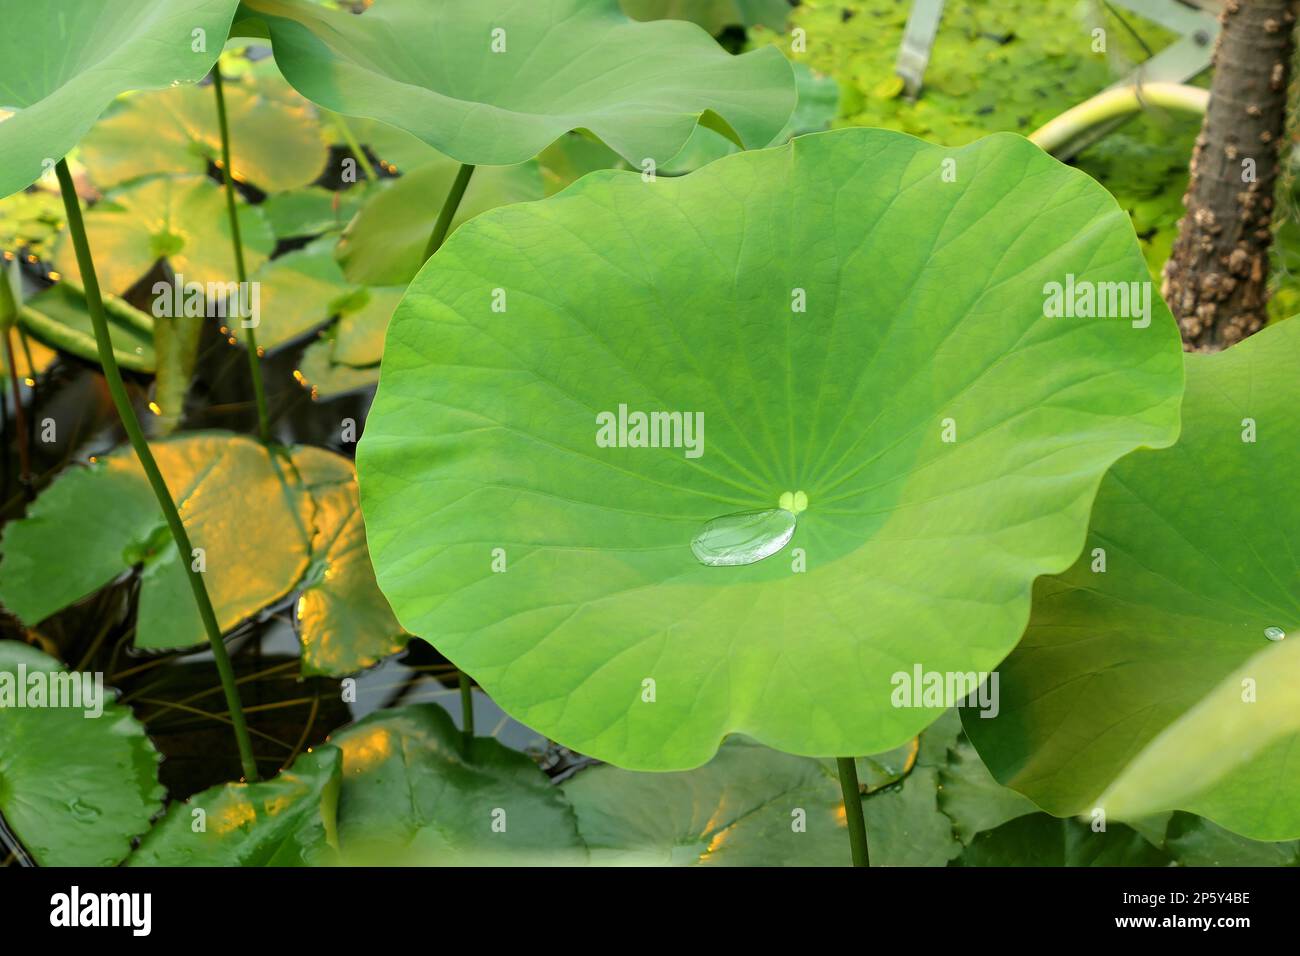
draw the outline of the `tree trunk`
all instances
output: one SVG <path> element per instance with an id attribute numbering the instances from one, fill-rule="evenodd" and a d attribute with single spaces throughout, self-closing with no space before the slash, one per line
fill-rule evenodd
<path id="1" fill-rule="evenodd" d="M 1162 292 L 1180 326 L 1186 350 L 1219 351 L 1259 330 L 1265 324 L 1274 189 L 1280 166 L 1279 151 L 1284 140 L 1288 81 L 1299 0 L 1225 0 L 1220 19 L 1222 27 L 1215 53 L 1210 102 L 1190 165 L 1190 182 L 1184 201 L 1186 212 L 1164 273 Z"/>

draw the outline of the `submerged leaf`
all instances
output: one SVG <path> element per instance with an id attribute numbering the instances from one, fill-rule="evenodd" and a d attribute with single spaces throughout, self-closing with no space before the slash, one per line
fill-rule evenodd
<path id="1" fill-rule="evenodd" d="M 313 400 L 329 399 L 373 387 L 378 382 L 380 369 L 378 363 L 364 368 L 335 362 L 333 358 L 338 327 L 336 325 L 319 339 L 308 346 L 304 351 L 294 375 L 301 386 L 310 391 Z"/>
<path id="2" fill-rule="evenodd" d="M 44 189 L 31 189 L 0 200 L 0 251 L 16 253 L 24 249 L 30 254 L 40 256 L 44 255 L 63 224 L 65 212 L 60 195 L 56 192 Z"/>
<path id="3" fill-rule="evenodd" d="M 1079 552 L 1096 486 L 1108 466 L 1132 449 L 1174 440 L 1183 376 L 1176 324 L 1147 284 L 1147 316 L 1055 317 L 1045 302 L 1048 282 L 1133 283 L 1138 307 L 1147 271 L 1126 218 L 1100 186 L 1017 137 L 999 135 L 953 151 L 880 130 L 847 130 L 797 138 L 789 146 L 729 156 L 689 176 L 649 183 L 633 172 L 593 172 L 554 198 L 487 211 L 461 228 L 412 283 L 388 330 L 381 383 L 358 453 L 363 508 L 378 581 L 406 630 L 424 635 L 517 718 L 571 748 L 632 768 L 675 769 L 704 763 L 727 732 L 743 732 L 781 750 L 823 755 L 882 752 L 911 739 L 953 700 L 896 707 L 892 678 L 898 671 L 987 672 L 1020 638 L 1034 577 L 1066 568 Z M 689 545 L 706 521 L 728 513 L 780 508 L 787 495 L 799 523 L 783 556 L 725 569 L 701 566 Z"/>
<path id="4" fill-rule="evenodd" d="M 1170 857 L 1128 826 L 1112 823 L 1103 831 L 1094 831 L 1088 824 L 1072 819 L 1057 819 L 1042 812 L 1015 819 L 992 830 L 978 834 L 954 865 L 984 867 L 1114 867 L 1123 866 L 1156 867 L 1168 865 Z"/>
<path id="5" fill-rule="evenodd" d="M 6 525 L 0 548 L 0 601 L 24 622 L 34 625 L 65 606 L 88 595 L 139 563 L 143 566 L 135 644 L 151 648 L 189 647 L 207 642 L 182 562 L 202 561 L 205 580 L 222 630 L 227 630 L 288 593 L 307 568 L 309 531 L 314 505 L 297 485 L 288 464 L 251 439 L 218 432 L 199 432 L 151 444 L 155 455 L 199 555 L 181 557 L 167 532 L 165 522 L 139 463 L 129 448 L 120 449 L 86 468 L 73 468 L 63 474 L 34 502 L 25 518 Z"/>
<path id="6" fill-rule="evenodd" d="M 428 703 L 375 713 L 331 737 L 331 743 L 343 752 L 343 785 L 339 803 L 339 838 L 346 860 L 355 864 L 419 863 L 425 865 L 575 863 L 586 858 L 571 809 L 561 793 L 529 758 L 488 738 L 474 738 L 470 755 L 464 754 L 462 737 L 444 709 Z"/>
<path id="7" fill-rule="evenodd" d="M 977 833 L 996 828 L 1009 821 L 1025 815 L 1040 812 L 1038 807 L 1024 795 L 997 782 L 968 740 L 962 739 L 954 748 L 940 774 L 939 809 L 952 820 L 954 831 L 964 844 L 969 844 Z"/>
<path id="8" fill-rule="evenodd" d="M 260 320 L 256 328 L 258 346 L 268 353 L 300 338 L 308 332 L 325 324 L 337 315 L 341 304 L 355 289 L 344 277 L 333 255 L 334 239 L 326 237 L 303 248 L 289 252 L 267 263 L 254 277 L 260 284 Z M 245 333 L 241 322 L 231 322 L 227 328 L 232 337 L 243 340 Z"/>
<path id="9" fill-rule="evenodd" d="M 79 156 L 94 182 L 102 191 L 136 179 L 163 174 L 207 174 L 209 163 L 221 161 L 221 141 L 215 95 L 211 86 L 183 86 L 131 97 L 113 114 L 96 124 L 81 144 Z M 300 98 L 295 105 L 260 95 L 248 85 L 230 82 L 224 88 L 235 182 L 252 185 L 268 194 L 306 186 L 318 178 L 325 169 L 328 153 L 314 109 Z"/>
<path id="10" fill-rule="evenodd" d="M 779 753 L 741 737 L 724 743 L 709 764 L 691 771 L 649 774 L 623 770 L 607 765 L 583 770 L 564 784 L 563 790 L 576 809 L 581 835 L 591 850 L 593 863 L 604 865 L 847 865 L 850 860 L 842 799 L 833 769 L 813 759 Z"/>
<path id="11" fill-rule="evenodd" d="M 340 319 L 336 328 L 330 329 L 331 338 L 339 342 L 332 360 L 362 366 L 377 364 L 382 354 L 384 336 L 390 318 L 404 291 L 402 286 L 372 287 L 358 285 L 346 279 L 335 257 L 337 242 L 332 236 L 326 236 L 269 262 L 253 276 L 259 284 L 260 323 L 256 326 L 258 347 L 269 352 L 287 345 L 335 318 Z M 233 321 L 222 329 L 237 341 L 246 336 L 241 322 Z"/>
<path id="12" fill-rule="evenodd" d="M 38 865 L 61 867 L 113 866 L 129 853 L 133 837 L 145 831 L 162 804 L 163 789 L 158 782 L 159 755 L 128 708 L 114 702 L 111 690 L 103 690 L 102 712 L 95 714 L 92 674 L 68 674 L 60 663 L 31 647 L 15 641 L 0 641 L 0 815 Z M 30 697 L 32 680 L 52 690 L 38 706 Z M 74 696 L 54 699 L 59 687 Z"/>
<path id="13" fill-rule="evenodd" d="M 578 816 L 579 829 L 597 865 L 848 866 L 851 860 L 842 794 L 834 763 L 779 753 L 738 736 L 725 742 L 710 763 L 691 771 L 650 774 L 601 765 L 580 771 L 562 786 Z M 923 734 L 923 752 L 899 784 L 862 798 L 873 866 L 943 866 L 960 851 L 949 820 L 936 808 L 936 772 L 946 759 L 948 741 L 956 731 L 956 716 L 950 714 Z"/>
<path id="14" fill-rule="evenodd" d="M 339 232 L 346 226 L 368 196 L 369 188 L 360 186 L 335 192 L 316 185 L 271 196 L 261 207 L 276 237 L 280 240 L 316 236 L 324 233 Z"/>
<path id="15" fill-rule="evenodd" d="M 342 760 L 336 748 L 324 746 L 299 756 L 291 768 L 269 780 L 253 783 L 228 783 L 208 789 L 183 802 L 175 803 L 143 838 L 126 863 L 131 866 L 296 866 L 325 865 L 335 861 L 338 844 L 336 822 Z"/>
<path id="16" fill-rule="evenodd" d="M 234 283 L 236 274 L 229 220 L 222 187 L 204 176 L 181 176 L 153 178 L 117 191 L 86 212 L 85 225 L 98 279 L 106 291 L 124 293 L 145 276 L 159 260 L 166 259 L 179 280 L 187 284 Z M 275 241 L 259 207 L 240 204 L 238 212 L 245 262 L 249 272 L 256 270 L 272 251 Z M 55 243 L 54 264 L 64 275 L 81 282 L 80 272 L 66 228 Z"/>
<path id="17" fill-rule="evenodd" d="M 302 645 L 302 672 L 306 675 L 351 675 L 402 649 L 410 638 L 401 628 L 376 583 L 368 552 L 353 464 L 347 459 L 321 449 L 301 448 L 295 451 L 294 461 L 302 481 L 316 504 L 311 544 L 312 566 L 296 605 L 296 626 Z"/>
<path id="18" fill-rule="evenodd" d="M 1164 841 L 1165 849 L 1184 866 L 1224 866 L 1241 867 L 1280 866 L 1300 866 L 1300 841 L 1274 842 L 1253 841 L 1235 834 L 1204 818 L 1183 812 L 1175 812 L 1169 822 Z"/>

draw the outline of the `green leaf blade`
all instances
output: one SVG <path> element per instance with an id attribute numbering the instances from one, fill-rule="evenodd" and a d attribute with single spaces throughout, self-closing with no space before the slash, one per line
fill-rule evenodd
<path id="1" fill-rule="evenodd" d="M 698 27 L 681 21 L 635 23 L 620 11 L 616 0 L 551 0 L 523 5 L 479 0 L 449 0 L 432 8 L 415 0 L 390 0 L 357 16 L 297 0 L 244 0 L 248 22 L 267 27 L 280 70 L 305 97 L 328 109 L 401 127 L 462 164 L 507 166 L 527 161 L 570 130 L 586 127 L 629 161 L 665 163 L 681 148 L 702 116 L 713 113 L 741 145 L 763 146 L 780 130 L 796 103 L 789 61 L 770 47 L 732 58 Z"/>
<path id="2" fill-rule="evenodd" d="M 430 638 L 516 717 L 569 746 L 633 769 L 678 769 L 704 763 L 727 732 L 742 732 L 780 750 L 822 756 L 882 752 L 912 737 L 944 707 L 893 707 L 891 675 L 915 662 L 939 672 L 989 671 L 1015 643 L 1027 616 L 1032 578 L 1067 567 L 1081 547 L 1092 497 L 1105 469 L 1125 452 L 1174 440 L 1182 378 L 1177 330 L 1157 296 L 1145 327 L 1122 318 L 1070 319 L 1044 316 L 1044 284 L 1074 272 L 1081 281 L 1143 281 L 1147 274 L 1130 227 L 1105 190 L 1014 136 L 995 136 L 952 152 L 886 131 L 856 130 L 799 137 L 788 147 L 733 155 L 683 178 L 646 183 L 636 173 L 593 172 L 555 198 L 492 210 L 462 227 L 413 282 L 389 328 L 380 387 L 358 455 L 363 508 L 379 583 L 406 629 Z M 785 553 L 744 567 L 706 568 L 688 546 L 703 524 L 723 514 L 772 508 L 802 491 L 808 503 Z M 701 448 L 602 447 L 596 426 L 620 408 L 703 415 Z M 956 163 L 957 180 L 944 182 L 945 159 Z"/>
<path id="3" fill-rule="evenodd" d="M 158 780 L 159 754 L 127 707 L 105 698 L 101 715 L 91 717 L 88 710 L 52 705 L 19 707 L 14 696 L 18 674 L 51 676 L 65 673 L 63 665 L 33 648 L 15 641 L 0 641 L 0 800 L 0 812 L 24 846 L 41 866 L 114 866 L 130 852 L 132 839 L 145 831 L 162 804 L 163 789 Z"/>
<path id="4" fill-rule="evenodd" d="M 60 0 L 55 4 L 21 4 L 6 12 L 5 30 L 0 38 L 0 61 L 7 65 L 0 83 L 0 109 L 13 114 L 0 121 L 0 197 L 8 196 L 33 182 L 70 151 L 117 95 L 132 90 L 158 89 L 176 83 L 202 80 L 220 53 L 234 16 L 238 0 L 151 0 L 106 3 L 101 0 Z"/>
<path id="5" fill-rule="evenodd" d="M 338 795 L 341 781 L 341 756 L 336 749 L 325 745 L 300 756 L 290 768 L 263 782 L 221 784 L 169 807 L 167 814 L 144 836 L 126 863 L 131 866 L 264 866 L 293 867 L 330 864 L 336 860 Z"/>
<path id="6" fill-rule="evenodd" d="M 1288 319 L 1215 356 L 1188 356 L 1183 437 L 1168 451 L 1134 453 L 1108 474 L 1096 502 L 1087 550 L 1072 569 L 1037 584 L 1033 617 L 1023 642 L 1001 667 L 1002 713 L 994 720 L 965 719 L 967 731 L 996 776 L 1056 815 L 1089 812 L 1097 805 L 1121 819 L 1174 808 L 1203 814 L 1227 829 L 1261 841 L 1300 837 L 1300 769 L 1293 758 L 1297 733 L 1295 694 L 1300 583 L 1294 543 L 1300 530 L 1300 504 L 1292 494 L 1271 495 L 1267 507 L 1242 495 L 1252 489 L 1290 487 L 1297 451 L 1294 368 L 1300 357 L 1300 324 Z M 1274 626 L 1291 636 L 1272 643 L 1265 633 Z"/>
<path id="7" fill-rule="evenodd" d="M 488 738 L 474 738 L 472 753 L 465 754 L 463 739 L 446 712 L 436 705 L 424 704 L 375 713 L 330 738 L 344 755 L 343 788 L 339 806 L 340 842 L 351 862 L 392 865 L 395 861 L 427 865 L 572 863 L 585 861 L 586 853 L 577 832 L 573 811 L 564 797 L 530 759 Z"/>

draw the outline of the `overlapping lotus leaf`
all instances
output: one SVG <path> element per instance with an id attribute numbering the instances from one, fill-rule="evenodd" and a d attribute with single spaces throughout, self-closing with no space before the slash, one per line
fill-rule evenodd
<path id="1" fill-rule="evenodd" d="M 1101 485 L 1084 554 L 1068 572 L 1039 582 L 1025 639 L 1001 667 L 1001 712 L 995 720 L 964 718 L 969 735 L 997 777 L 1058 816 L 1103 809 L 1109 817 L 1126 820 L 1169 809 L 1192 810 L 1243 836 L 1266 841 L 1300 838 L 1300 577 L 1300 499 L 1293 493 L 1300 446 L 1296 368 L 1300 361 L 1300 322 L 1286 320 L 1215 356 L 1188 355 L 1183 434 L 1172 450 L 1136 453 L 1118 464 Z"/>
<path id="2" fill-rule="evenodd" d="M 154 89 L 202 79 L 220 54 L 237 6 L 237 0 L 52 0 L 40 3 L 14 3 L 6 6 L 4 28 L 0 33 L 0 62 L 5 66 L 0 81 L 0 198 L 27 187 L 72 149 L 110 103 L 122 92 Z"/>
<path id="3" fill-rule="evenodd" d="M 477 165 L 511 165 L 527 161 L 568 130 L 586 128 L 631 162 L 665 162 L 677 153 L 698 123 L 717 128 L 745 147 L 766 144 L 785 122 L 796 104 L 791 67 L 773 47 L 737 56 L 726 53 L 699 26 L 683 21 L 635 22 L 624 14 L 615 0 L 405 0 L 384 0 L 357 16 L 302 0 L 244 0 L 235 26 L 237 35 L 269 35 L 279 69 L 298 91 L 319 105 L 346 115 L 378 120 L 408 131 L 459 162 Z"/>

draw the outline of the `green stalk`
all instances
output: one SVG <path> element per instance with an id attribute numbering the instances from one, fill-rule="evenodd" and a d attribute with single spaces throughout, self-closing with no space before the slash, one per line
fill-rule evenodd
<path id="1" fill-rule="evenodd" d="M 445 200 L 425 249 L 423 261 L 427 262 L 443 243 L 450 229 L 450 225 L 461 202 L 474 171 L 475 167 L 469 164 L 461 164 L 451 188 Z M 472 691 L 467 677 L 463 672 L 458 671 L 462 708 L 462 727 L 465 755 L 468 760 L 473 734 Z"/>
<path id="2" fill-rule="evenodd" d="M 246 286 L 247 276 L 237 212 L 235 192 L 232 175 L 230 141 L 222 78 L 218 64 L 212 71 L 213 83 L 216 98 L 222 151 L 222 170 L 238 280 L 242 291 Z M 260 353 L 256 339 L 255 329 L 250 326 L 241 328 L 246 336 L 246 343 L 259 423 L 259 436 L 264 444 L 270 441 L 269 417 L 260 362 Z"/>
<path id="3" fill-rule="evenodd" d="M 440 247 L 448 234 L 453 217 L 460 204 L 475 168 L 472 164 L 462 164 L 458 172 L 438 217 L 426 247 L 423 259 L 427 261 Z"/>
<path id="4" fill-rule="evenodd" d="M 331 113 L 332 118 L 350 151 L 354 155 L 366 178 L 371 181 L 377 181 L 378 177 L 364 150 L 358 142 L 343 116 L 337 113 Z"/>
<path id="5" fill-rule="evenodd" d="M 258 774 L 234 672 L 212 605 L 200 572 L 194 570 L 191 559 L 193 548 L 169 490 L 153 456 L 132 405 L 113 352 L 108 325 L 77 195 L 65 159 L 60 159 L 55 168 L 66 212 L 67 224 L 86 291 L 86 302 L 94 330 L 100 360 L 109 390 L 131 445 L 144 470 L 166 520 L 188 577 L 218 671 L 229 710 L 245 780 L 257 780 Z"/>
<path id="6" fill-rule="evenodd" d="M 15 351 L 13 347 L 13 334 L 18 312 L 17 302 L 10 281 L 9 271 L 4 259 L 0 257 L 0 327 L 3 331 L 5 352 L 9 369 L 14 407 L 14 418 L 18 436 L 17 442 L 20 462 L 20 482 L 29 498 L 31 494 L 30 434 L 22 401 L 21 385 L 16 365 Z M 33 379 L 36 372 L 32 369 Z"/>
<path id="7" fill-rule="evenodd" d="M 470 756 L 474 734 L 474 724 L 472 687 L 466 674 L 462 671 L 458 671 L 458 677 L 461 703 L 463 748 L 466 759 Z"/>
<path id="8" fill-rule="evenodd" d="M 857 867 L 869 867 L 869 858 L 864 816 L 855 762 L 853 758 L 836 758 L 838 772 L 846 814 L 846 822 L 848 827 L 853 865 Z"/>
<path id="9" fill-rule="evenodd" d="M 1195 114 L 1205 114 L 1210 92 L 1201 88 L 1174 83 L 1156 82 L 1108 89 L 1057 116 L 1026 137 L 1045 151 L 1054 154 L 1088 131 L 1107 122 L 1139 112 L 1149 106 L 1153 106 Z"/>
<path id="10" fill-rule="evenodd" d="M 20 483 L 30 500 L 32 490 L 32 475 L 29 446 L 31 437 L 26 418 L 25 410 L 23 406 L 19 376 L 16 367 L 15 353 L 12 344 L 13 326 L 4 329 L 4 347 L 9 368 L 14 408 L 14 419 L 18 437 L 17 441 L 20 467 Z M 0 285 L 8 282 L 0 277 Z"/>
<path id="11" fill-rule="evenodd" d="M 37 375 L 36 365 L 33 359 L 28 338 L 22 325 L 18 323 L 17 328 L 19 338 L 30 374 L 32 383 L 31 388 L 35 391 L 35 383 Z"/>

